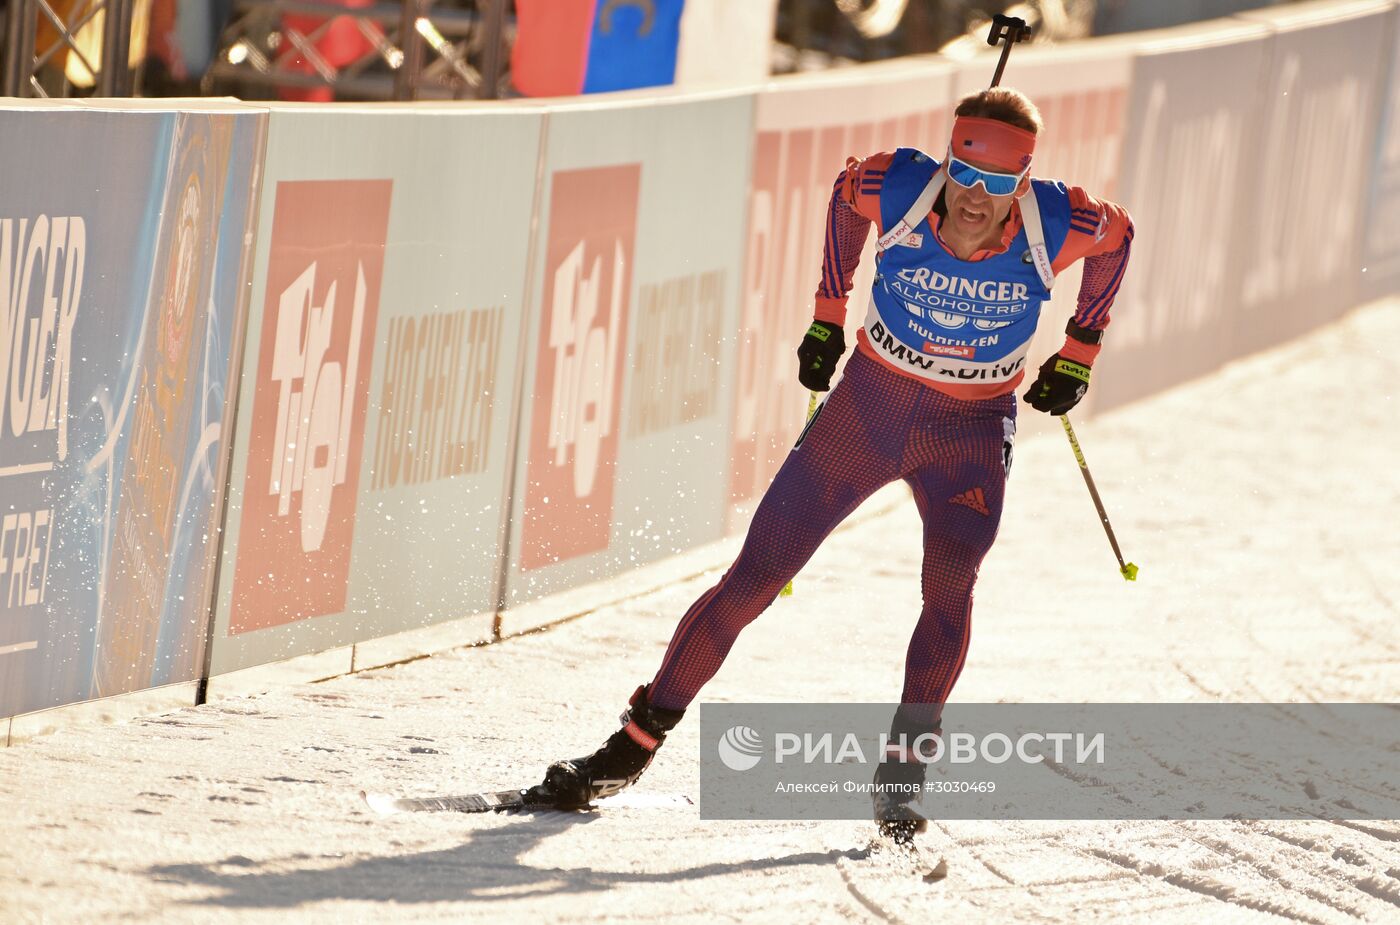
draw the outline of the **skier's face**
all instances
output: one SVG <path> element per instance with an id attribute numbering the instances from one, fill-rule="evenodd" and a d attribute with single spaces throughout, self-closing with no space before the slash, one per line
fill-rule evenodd
<path id="1" fill-rule="evenodd" d="M 955 234 L 965 239 L 979 240 L 992 237 L 999 232 L 1015 199 L 1026 192 L 1029 186 L 1028 173 L 1012 194 L 993 196 L 987 193 L 984 184 L 978 183 L 970 188 L 951 181 L 944 183 L 944 196 L 947 218 Z M 970 159 L 964 159 L 969 164 L 980 169 L 998 173 L 1005 173 L 1005 168 Z"/>

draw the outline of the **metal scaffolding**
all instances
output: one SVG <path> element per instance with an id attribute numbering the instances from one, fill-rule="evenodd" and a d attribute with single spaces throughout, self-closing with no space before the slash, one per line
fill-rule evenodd
<path id="1" fill-rule="evenodd" d="M 205 94 L 258 98 L 276 97 L 281 90 L 329 89 L 331 98 L 368 100 L 497 99 L 509 88 L 505 71 L 508 0 L 477 0 L 466 7 L 438 7 L 430 0 L 405 0 L 352 7 L 314 0 L 237 0 L 231 20 L 224 26 L 215 58 L 199 84 Z M 128 64 L 135 0 L 78 0 L 65 16 L 53 6 L 58 0 L 9 0 L 6 12 L 1 94 L 8 96 L 132 96 L 134 71 Z M 322 45 L 333 28 L 345 33 L 347 23 L 354 28 L 358 50 L 351 61 L 332 61 Z M 76 87 L 67 77 L 60 55 L 73 57 L 93 78 L 91 87 Z M 79 42 L 78 33 L 101 16 L 101 42 Z M 57 36 L 36 53 L 36 39 L 42 24 L 53 28 Z"/>
<path id="2" fill-rule="evenodd" d="M 134 0 L 80 0 L 62 13 L 46 0 L 7 0 L 1 95 L 20 97 L 69 96 L 73 88 L 64 68 L 52 66 L 61 53 L 74 56 L 93 78 L 93 95 L 111 97 L 129 96 L 131 92 L 131 73 L 127 65 Z M 85 51 L 78 41 L 79 31 L 102 16 L 101 38 L 97 60 L 91 60 L 91 47 Z M 56 38 L 36 55 L 36 38 L 41 20 L 57 32 Z"/>
<path id="3" fill-rule="evenodd" d="M 330 88 L 336 97 L 378 100 L 497 98 L 507 89 L 503 66 L 507 0 L 477 0 L 472 9 L 435 7 L 430 0 L 410 0 L 351 8 L 306 0 L 237 0 L 234 17 L 226 28 L 218 56 L 205 78 L 210 91 L 229 87 L 239 97 L 284 88 Z M 353 60 L 335 65 L 317 47 L 336 21 L 353 23 L 366 49 Z M 287 22 L 286 15 L 325 18 L 308 30 L 300 30 Z"/>

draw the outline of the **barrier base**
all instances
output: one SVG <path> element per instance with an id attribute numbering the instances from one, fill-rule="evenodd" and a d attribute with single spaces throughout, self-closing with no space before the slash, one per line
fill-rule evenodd
<path id="1" fill-rule="evenodd" d="M 206 691 L 206 702 L 242 697 L 263 693 L 280 686 L 318 681 L 350 673 L 353 663 L 353 646 L 343 646 L 321 652 L 308 654 L 281 661 L 233 671 L 210 677 Z"/>
<path id="2" fill-rule="evenodd" d="M 461 647 L 480 645 L 494 641 L 495 613 L 480 613 L 357 643 L 353 646 L 352 671 L 361 671 L 408 661 Z"/>
<path id="3" fill-rule="evenodd" d="M 128 721 L 142 716 L 172 712 L 195 706 L 197 681 L 190 681 L 67 705 L 15 716 L 3 721 L 7 745 L 15 745 L 62 730 L 86 726 Z"/>

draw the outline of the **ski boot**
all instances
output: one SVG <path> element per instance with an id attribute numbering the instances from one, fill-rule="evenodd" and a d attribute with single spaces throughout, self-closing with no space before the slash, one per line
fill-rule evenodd
<path id="1" fill-rule="evenodd" d="M 647 698 L 647 685 L 642 685 L 631 697 L 628 708 L 619 716 L 623 727 L 613 734 L 599 750 L 585 757 L 558 761 L 549 766 L 542 783 L 529 789 L 526 794 L 527 803 L 570 809 L 584 808 L 594 801 L 617 793 L 636 781 L 649 765 L 657 748 L 664 742 L 666 735 L 682 718 L 684 711 L 668 711 L 650 705 Z"/>
<path id="2" fill-rule="evenodd" d="M 916 835 L 927 830 L 928 820 L 910 805 L 920 797 L 925 781 L 927 764 L 912 746 L 922 731 L 941 737 L 941 723 L 920 731 L 901 714 L 897 713 L 892 726 L 889 744 L 875 770 L 872 795 L 874 816 L 880 835 L 902 845 L 912 843 Z M 899 744 L 902 733 L 906 745 Z M 925 749 L 925 756 L 932 753 L 930 749 Z"/>

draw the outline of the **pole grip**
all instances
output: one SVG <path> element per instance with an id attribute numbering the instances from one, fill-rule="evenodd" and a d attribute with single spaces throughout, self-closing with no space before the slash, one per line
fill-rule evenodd
<path id="1" fill-rule="evenodd" d="M 1013 44 L 1028 40 L 1032 34 L 1032 30 L 1023 19 L 999 13 L 994 15 L 986 43 L 994 47 L 1004 41 L 1001 54 L 991 82 L 990 87 L 995 87 L 999 84 Z"/>

